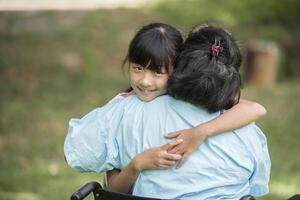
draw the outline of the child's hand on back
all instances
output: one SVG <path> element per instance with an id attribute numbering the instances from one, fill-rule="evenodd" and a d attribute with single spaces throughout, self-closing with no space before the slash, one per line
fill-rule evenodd
<path id="1" fill-rule="evenodd" d="M 162 146 L 154 148 L 149 149 L 141 153 L 134 157 L 132 163 L 134 167 L 137 171 L 141 171 L 147 169 L 148 169 L 169 168 L 175 165 L 176 161 L 181 159 L 183 157 L 179 154 L 172 154 L 168 152 L 167 153 L 167 149 L 172 148 L 175 146 L 179 145 L 182 141 L 180 138 L 179 140 L 175 140 L 168 143 Z"/>
<path id="2" fill-rule="evenodd" d="M 177 168 L 180 168 L 184 163 L 187 159 L 189 155 L 199 147 L 207 137 L 205 133 L 200 130 L 196 128 L 189 128 L 191 129 L 186 129 L 174 132 L 169 133 L 164 136 L 167 138 L 176 138 L 176 140 L 182 139 L 184 141 L 179 144 L 175 146 L 174 145 L 169 148 L 168 148 L 167 152 L 171 153 L 172 154 L 181 154 L 182 156 L 181 160 L 180 161 L 177 166 Z"/>

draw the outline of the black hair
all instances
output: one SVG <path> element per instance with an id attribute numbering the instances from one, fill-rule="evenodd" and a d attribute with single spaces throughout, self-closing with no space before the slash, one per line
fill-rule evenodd
<path id="1" fill-rule="evenodd" d="M 170 73 L 170 67 L 174 67 L 176 58 L 178 53 L 179 52 L 183 42 L 182 34 L 175 28 L 167 24 L 161 23 L 152 23 L 142 27 L 136 34 L 130 43 L 127 54 L 123 62 L 123 70 L 126 63 L 134 63 L 147 68 L 153 71 L 161 72 L 162 68 L 166 66 L 167 73 Z"/>
<path id="2" fill-rule="evenodd" d="M 204 108 L 211 112 L 230 108 L 239 101 L 242 84 L 239 69 L 241 64 L 242 58 L 240 50 L 235 40 L 231 34 L 220 28 L 212 26 L 198 26 L 189 34 L 183 46 L 182 51 L 179 56 L 177 66 L 168 83 L 168 93 L 175 98 L 183 100 Z M 215 45 L 219 46 L 219 51 L 217 53 L 211 48 Z"/>

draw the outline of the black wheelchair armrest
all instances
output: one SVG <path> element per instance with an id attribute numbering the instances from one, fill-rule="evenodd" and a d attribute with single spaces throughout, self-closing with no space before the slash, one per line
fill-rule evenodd
<path id="1" fill-rule="evenodd" d="M 89 182 L 83 186 L 78 190 L 74 193 L 72 194 L 71 199 L 72 200 L 82 200 L 92 192 L 93 192 L 94 198 L 95 199 L 99 199 L 100 192 L 101 188 L 101 185 L 97 182 Z"/>
<path id="2" fill-rule="evenodd" d="M 250 195 L 245 195 L 247 196 L 243 196 L 240 200 L 255 200 L 255 198 L 254 197 Z"/>

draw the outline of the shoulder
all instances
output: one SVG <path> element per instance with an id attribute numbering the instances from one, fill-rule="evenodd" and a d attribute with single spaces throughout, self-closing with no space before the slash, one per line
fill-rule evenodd
<path id="1" fill-rule="evenodd" d="M 265 140 L 266 138 L 264 134 L 260 128 L 253 122 L 254 123 L 251 123 L 245 126 L 238 129 L 236 129 L 232 132 L 239 134 L 240 134 L 248 138 L 254 138 L 261 139 Z"/>
<path id="2" fill-rule="evenodd" d="M 183 118 L 190 122 L 195 126 L 199 125 L 200 122 L 203 122 L 211 120 L 219 116 L 220 114 L 220 112 L 209 113 L 207 110 L 200 106 L 198 106 L 191 104 L 191 103 L 176 99 L 172 97 L 169 98 L 169 103 L 172 110 L 174 111 Z"/>
<path id="3" fill-rule="evenodd" d="M 127 93 L 123 92 L 125 93 L 120 93 L 118 94 L 110 100 L 108 102 L 106 105 L 107 105 L 119 102 L 123 100 L 131 94 L 129 93 Z"/>
<path id="4" fill-rule="evenodd" d="M 257 156 L 268 156 L 268 152 L 267 139 L 266 137 L 259 127 L 254 124 L 256 123 L 252 123 L 239 129 L 237 129 L 233 131 L 234 133 L 239 139 L 247 148 L 250 153 Z"/>

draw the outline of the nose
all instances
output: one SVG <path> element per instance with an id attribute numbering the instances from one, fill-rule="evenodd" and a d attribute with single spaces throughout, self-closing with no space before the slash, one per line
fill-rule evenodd
<path id="1" fill-rule="evenodd" d="M 152 78 L 150 73 L 148 72 L 146 72 L 142 78 L 140 80 L 140 84 L 143 88 L 147 88 L 151 87 L 153 83 L 152 82 Z"/>

